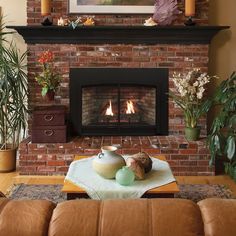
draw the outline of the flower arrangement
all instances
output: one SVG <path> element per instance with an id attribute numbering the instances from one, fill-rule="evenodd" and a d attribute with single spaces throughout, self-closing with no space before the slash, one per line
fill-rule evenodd
<path id="1" fill-rule="evenodd" d="M 186 127 L 191 128 L 196 128 L 198 123 L 199 118 L 209 110 L 213 102 L 209 99 L 204 98 L 204 94 L 206 90 L 206 86 L 210 81 L 211 78 L 216 77 L 214 76 L 210 77 L 207 73 L 201 73 L 200 69 L 195 69 L 183 75 L 181 74 L 174 73 L 173 77 L 173 81 L 179 95 L 176 95 L 172 90 L 169 94 L 173 99 L 177 105 L 183 109 L 185 118 L 185 123 Z"/>
<path id="2" fill-rule="evenodd" d="M 38 62 L 42 67 L 43 71 L 42 73 L 35 77 L 35 79 L 38 83 L 38 84 L 42 86 L 42 90 L 41 92 L 42 96 L 44 96 L 48 93 L 50 92 L 54 92 L 55 93 L 61 81 L 61 78 L 59 74 L 55 72 L 54 63 L 53 64 L 54 57 L 53 53 L 50 51 L 48 50 L 44 52 L 39 56 Z"/>

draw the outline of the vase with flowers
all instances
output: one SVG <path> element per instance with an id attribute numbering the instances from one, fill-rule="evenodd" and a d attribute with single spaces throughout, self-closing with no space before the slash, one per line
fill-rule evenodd
<path id="1" fill-rule="evenodd" d="M 38 62 L 42 67 L 42 73 L 36 76 L 35 79 L 42 88 L 41 93 L 42 97 L 47 96 L 48 100 L 50 101 L 54 100 L 54 97 L 55 93 L 59 86 L 61 81 L 61 76 L 57 73 L 55 68 L 54 65 L 54 56 L 52 52 L 48 50 L 44 52 L 39 56 Z"/>
<path id="2" fill-rule="evenodd" d="M 202 73 L 199 69 L 194 69 L 186 74 L 174 73 L 173 76 L 173 80 L 177 93 L 171 91 L 169 94 L 173 99 L 176 104 L 182 109 L 184 113 L 185 125 L 185 133 L 186 139 L 190 141 L 194 141 L 198 139 L 200 134 L 200 127 L 198 126 L 198 122 L 201 116 L 207 113 L 210 108 L 212 104 L 212 100 L 205 97 L 206 86 L 214 76 L 210 76 L 206 73 Z"/>

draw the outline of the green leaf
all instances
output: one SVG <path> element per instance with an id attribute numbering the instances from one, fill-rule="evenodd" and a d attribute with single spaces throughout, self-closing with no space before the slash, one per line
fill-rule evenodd
<path id="1" fill-rule="evenodd" d="M 220 140 L 218 135 L 216 135 L 213 137 L 214 141 L 214 145 L 216 150 L 219 150 L 220 146 Z"/>
<path id="2" fill-rule="evenodd" d="M 230 163 L 226 163 L 228 162 L 224 163 L 224 170 L 226 174 L 229 174 L 230 167 Z"/>
<path id="3" fill-rule="evenodd" d="M 233 176 L 234 181 L 236 182 L 236 167 L 234 167 L 234 171 Z"/>
<path id="4" fill-rule="evenodd" d="M 48 91 L 48 87 L 43 87 L 41 92 L 42 96 L 45 96 L 46 95 Z"/>
<path id="5" fill-rule="evenodd" d="M 230 163 L 229 166 L 229 174 L 232 179 L 234 176 L 234 165 L 233 167 Z"/>
<path id="6" fill-rule="evenodd" d="M 229 123 L 229 127 L 231 128 L 235 128 L 236 126 L 236 114 L 234 114 L 231 118 L 230 116 Z"/>
<path id="7" fill-rule="evenodd" d="M 226 151 L 228 159 L 231 160 L 232 160 L 233 156 L 234 158 L 235 150 L 235 140 L 233 136 L 229 136 L 227 139 Z"/>

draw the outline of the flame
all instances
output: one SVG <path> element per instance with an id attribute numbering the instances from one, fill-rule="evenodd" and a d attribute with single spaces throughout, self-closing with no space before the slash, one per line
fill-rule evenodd
<path id="1" fill-rule="evenodd" d="M 109 106 L 106 110 L 105 115 L 112 116 L 114 116 L 112 109 L 111 99 L 109 102 Z"/>
<path id="2" fill-rule="evenodd" d="M 135 112 L 134 105 L 132 101 L 130 100 L 126 102 L 127 105 L 126 114 L 134 114 Z"/>

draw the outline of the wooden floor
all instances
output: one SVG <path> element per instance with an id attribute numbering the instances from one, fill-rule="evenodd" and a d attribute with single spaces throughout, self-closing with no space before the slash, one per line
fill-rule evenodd
<path id="1" fill-rule="evenodd" d="M 1 191 L 6 194 L 10 187 L 14 184 L 22 183 L 29 184 L 62 184 L 64 180 L 64 176 L 26 176 L 18 175 L 20 174 L 16 171 L 17 172 L 7 173 L 0 173 L 0 191 Z M 176 178 L 179 184 L 185 183 L 186 184 L 222 184 L 228 186 L 236 197 L 236 184 L 229 176 L 223 175 L 219 175 L 221 176 L 177 176 Z"/>

